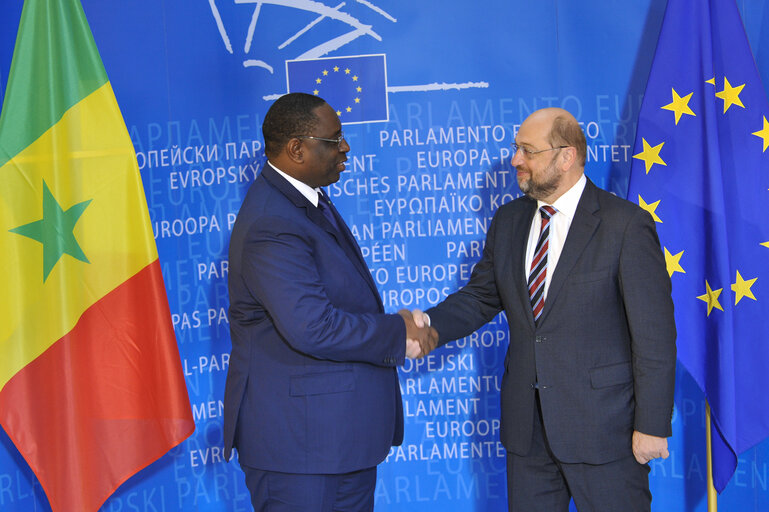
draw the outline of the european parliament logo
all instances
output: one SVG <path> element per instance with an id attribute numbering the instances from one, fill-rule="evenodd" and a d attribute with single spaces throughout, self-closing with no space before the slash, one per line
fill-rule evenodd
<path id="1" fill-rule="evenodd" d="M 302 92 L 319 96 L 335 109 L 343 125 L 388 121 L 388 107 L 386 61 L 383 54 L 312 59 L 308 60 L 286 60 L 287 88 L 289 92 Z"/>

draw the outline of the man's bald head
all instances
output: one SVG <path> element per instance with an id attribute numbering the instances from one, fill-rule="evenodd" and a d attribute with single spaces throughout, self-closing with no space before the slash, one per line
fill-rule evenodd
<path id="1" fill-rule="evenodd" d="M 576 164 L 580 167 L 584 169 L 586 161 L 586 141 L 585 136 L 576 118 L 569 111 L 559 108 L 545 108 L 534 112 L 528 117 L 526 121 L 531 120 L 544 123 L 550 126 L 550 132 L 548 137 L 548 141 L 552 147 L 567 146 L 574 147 L 577 153 Z"/>

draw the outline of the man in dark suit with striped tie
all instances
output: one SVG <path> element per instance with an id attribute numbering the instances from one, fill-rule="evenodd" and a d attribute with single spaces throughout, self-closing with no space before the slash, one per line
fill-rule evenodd
<path id="1" fill-rule="evenodd" d="M 675 329 L 670 281 L 652 217 L 640 207 L 600 189 L 584 176 L 587 143 L 577 120 L 565 110 L 552 108 L 536 111 L 523 122 L 515 138 L 513 161 L 520 189 L 527 195 L 499 208 L 490 226 L 481 262 L 477 264 L 467 285 L 425 313 L 443 343 L 468 335 L 504 310 L 510 327 L 510 345 L 505 359 L 501 399 L 501 439 L 508 452 L 507 468 L 509 511 L 567 512 L 572 497 L 579 511 L 649 511 L 651 499 L 648 482 L 649 459 L 667 456 L 667 437 L 671 435 L 675 366 Z"/>

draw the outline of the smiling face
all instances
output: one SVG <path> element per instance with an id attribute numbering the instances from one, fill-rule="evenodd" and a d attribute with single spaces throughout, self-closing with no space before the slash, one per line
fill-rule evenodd
<path id="1" fill-rule="evenodd" d="M 546 201 L 559 189 L 563 177 L 558 166 L 561 148 L 552 149 L 549 140 L 551 124 L 549 117 L 532 115 L 523 122 L 516 137 L 516 142 L 520 148 L 514 155 L 511 163 L 517 170 L 517 181 L 522 192 L 535 199 Z"/>
<path id="2" fill-rule="evenodd" d="M 580 178 L 584 171 L 584 162 L 577 162 L 578 150 L 571 141 L 571 136 L 565 139 L 561 134 L 563 127 L 572 128 L 581 136 L 582 133 L 578 123 L 569 113 L 561 109 L 549 108 L 535 111 L 522 123 L 514 141 L 519 146 L 512 159 L 512 165 L 516 168 L 519 187 L 529 197 L 551 204 L 570 188 Z"/>
<path id="3" fill-rule="evenodd" d="M 553 195 L 558 189 L 563 177 L 556 167 L 556 163 L 558 155 L 546 156 L 546 153 L 540 153 L 527 157 L 523 156 L 518 160 L 514 159 L 513 165 L 516 166 L 518 185 L 522 192 L 533 198 L 547 202 L 546 199 Z"/>
<path id="4" fill-rule="evenodd" d="M 324 187 L 338 181 L 341 173 L 345 170 L 345 162 L 350 148 L 346 140 L 342 139 L 340 143 L 317 139 L 301 138 L 299 140 L 304 150 L 303 154 L 304 158 L 302 176 L 297 178 L 312 187 Z M 333 109 L 329 105 L 324 103 L 313 110 L 317 121 L 311 132 L 303 135 L 327 139 L 338 139 L 342 133 L 340 120 Z"/>

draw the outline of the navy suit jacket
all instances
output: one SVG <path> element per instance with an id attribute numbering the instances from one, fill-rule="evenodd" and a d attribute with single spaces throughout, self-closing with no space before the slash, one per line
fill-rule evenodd
<path id="1" fill-rule="evenodd" d="M 380 297 L 355 240 L 340 217 L 338 221 L 344 232 L 337 232 L 318 209 L 270 166 L 266 165 L 247 193 L 234 225 L 230 244 L 229 280 L 232 351 L 227 375 L 224 405 L 224 452 L 229 459 L 232 447 L 237 448 L 241 464 L 259 469 L 291 473 L 335 474 L 373 467 L 384 459 L 392 445 L 401 443 L 403 434 L 402 404 L 396 366 L 404 363 L 406 331 L 401 316 L 384 314 Z"/>
<path id="2" fill-rule="evenodd" d="M 538 326 L 534 323 L 526 283 L 525 256 L 527 241 L 537 202 L 525 196 L 503 206 L 496 212 L 488 232 L 482 259 L 475 267 L 468 284 L 428 312 L 442 344 L 468 335 L 504 309 L 510 328 L 510 345 L 505 359 L 501 399 L 501 440 L 508 450 L 525 457 L 530 448 L 535 400 L 534 383 L 538 385 L 545 429 L 553 453 L 561 462 L 600 464 L 631 455 L 632 430 L 662 437 L 670 436 L 675 374 L 675 329 L 670 281 L 652 217 L 637 206 L 600 189 L 588 180 L 576 211 L 552 280 Z"/>

